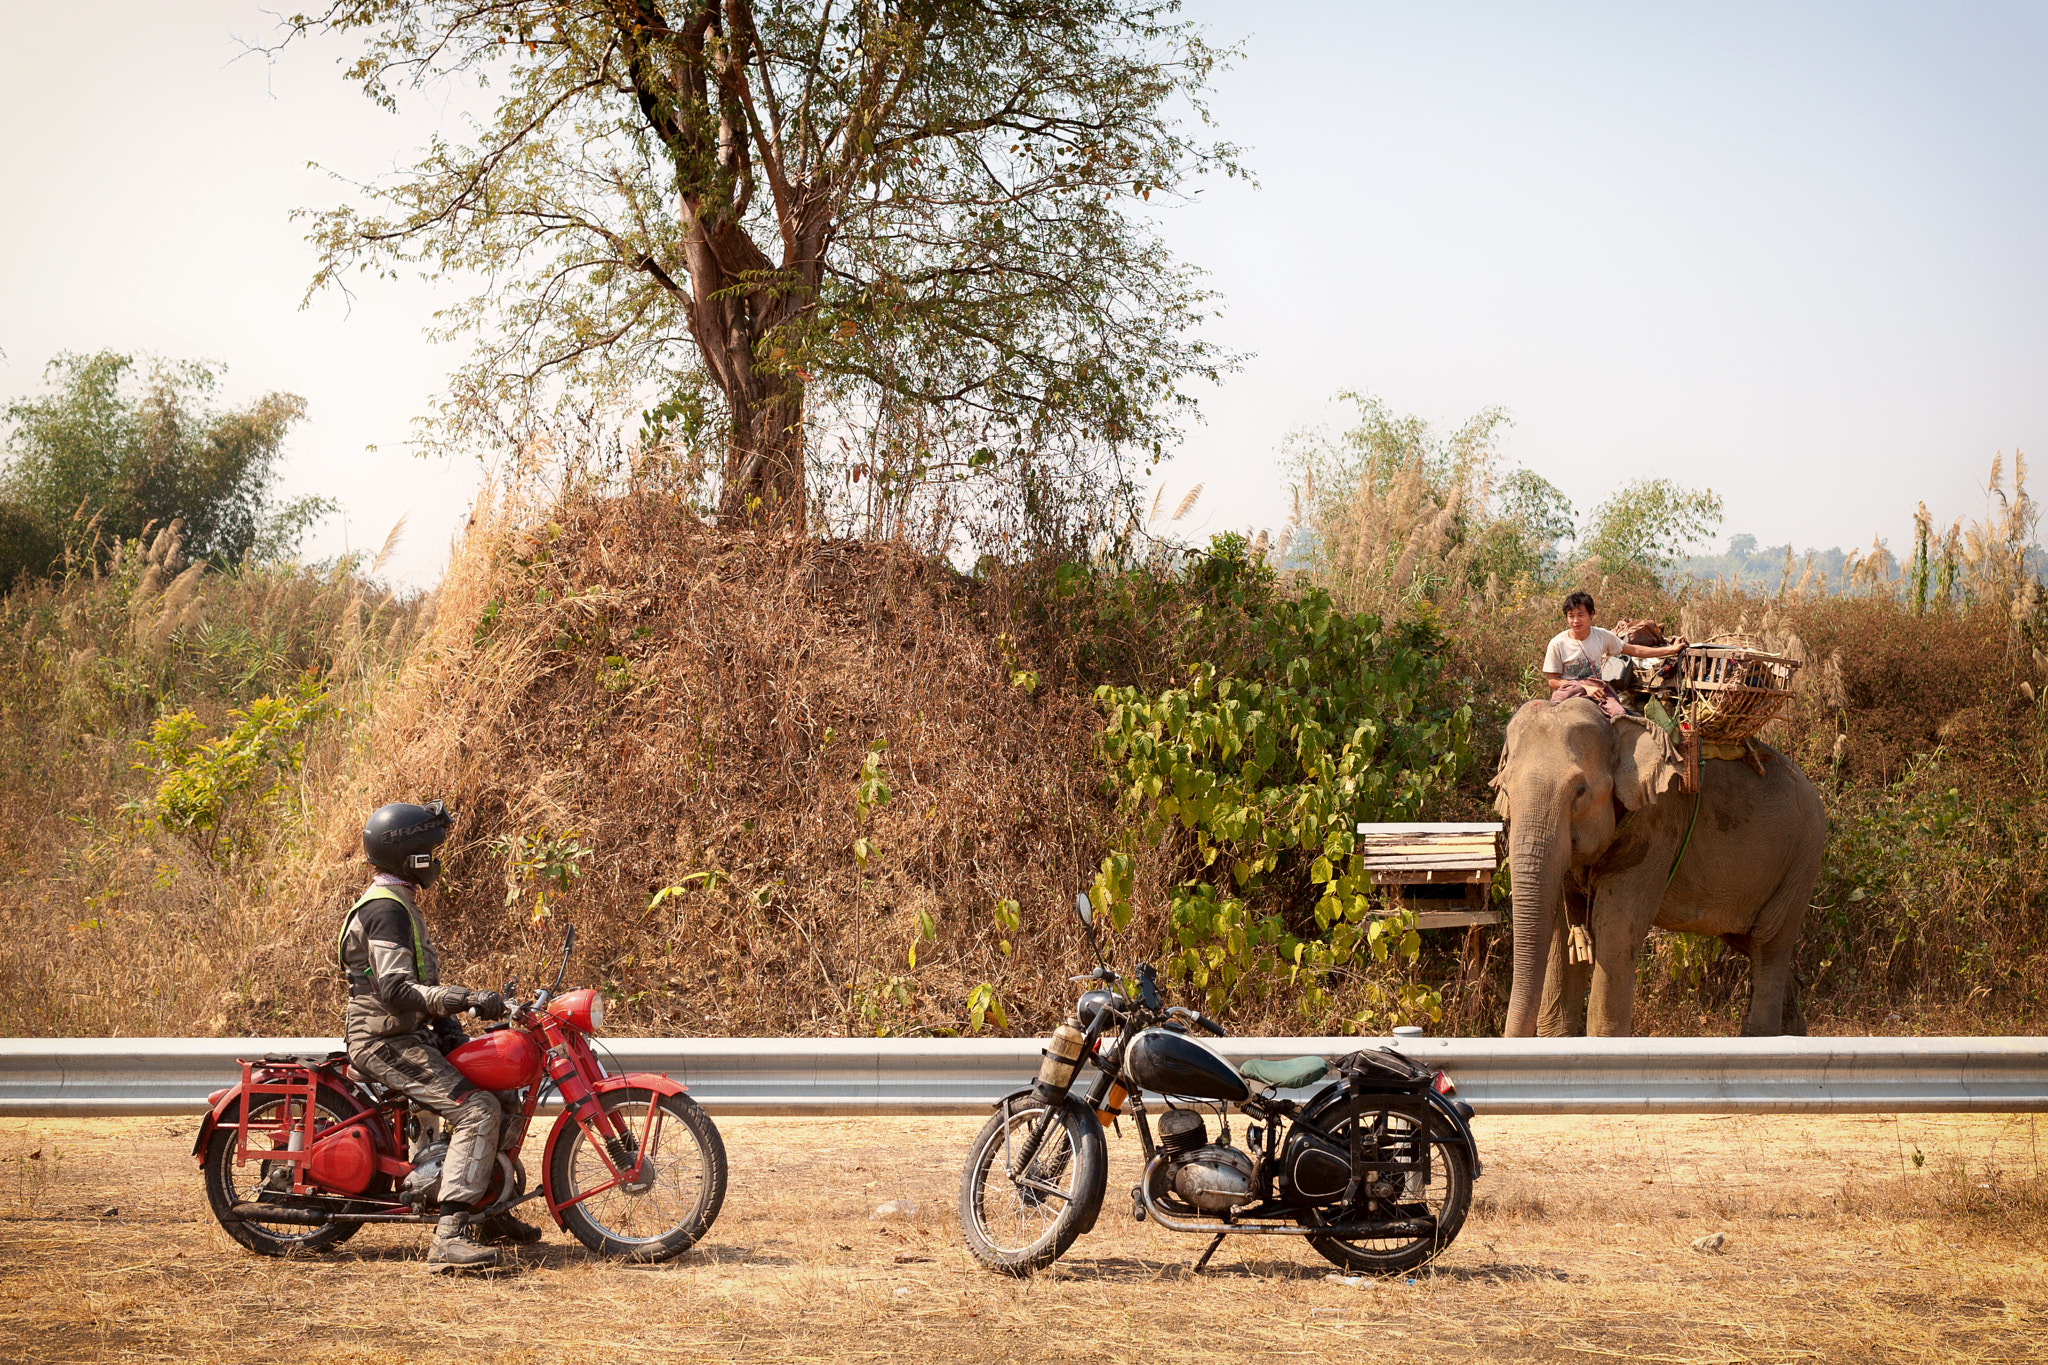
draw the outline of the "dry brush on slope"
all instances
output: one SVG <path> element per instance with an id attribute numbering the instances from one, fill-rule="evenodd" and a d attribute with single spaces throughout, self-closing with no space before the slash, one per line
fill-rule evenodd
<path id="1" fill-rule="evenodd" d="M 1102 856 L 1110 814 L 1091 742 L 1098 722 L 1084 697 L 1017 680 L 985 592 L 943 564 L 891 545 L 713 532 L 665 497 L 577 499 L 536 519 L 483 516 L 443 585 L 435 628 L 362 733 L 354 766 L 323 798 L 308 859 L 279 881 L 271 936 L 248 977 L 305 986 L 243 1001 L 236 1023 L 256 1031 L 326 1030 L 338 1016 L 340 986 L 327 959 L 335 922 L 364 876 L 356 838 L 364 813 L 383 801 L 443 796 L 461 815 L 433 912 L 448 960 L 471 982 L 527 981 L 572 920 L 582 946 L 570 976 L 606 986 L 625 1029 L 670 1034 L 872 1033 L 961 1028 L 971 987 L 989 980 L 1012 1006 L 1012 1027 L 1046 1027 L 1057 982 L 1082 951 L 1064 908 Z M 1023 923 L 1006 938 L 991 931 L 994 905 L 1018 901 Z M 536 919 L 550 863 L 558 889 Z"/>

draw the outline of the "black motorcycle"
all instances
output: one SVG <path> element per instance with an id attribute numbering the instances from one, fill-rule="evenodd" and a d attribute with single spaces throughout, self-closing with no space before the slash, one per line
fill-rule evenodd
<path id="1" fill-rule="evenodd" d="M 1022 1277 L 1050 1265 L 1097 1222 L 1108 1176 L 1104 1133 L 1129 1105 L 1146 1162 L 1142 1179 L 1131 1191 L 1131 1215 L 1175 1231 L 1214 1235 L 1194 1267 L 1199 1272 L 1228 1234 L 1303 1236 L 1323 1257 L 1350 1271 L 1391 1275 L 1419 1268 L 1449 1246 L 1463 1226 L 1480 1163 L 1465 1104 L 1446 1075 L 1388 1049 L 1232 1065 L 1188 1034 L 1191 1028 L 1223 1037 L 1223 1026 L 1199 1011 L 1163 1004 L 1151 964 L 1138 967 L 1133 994 L 1097 949 L 1098 969 L 1074 980 L 1090 986 L 1048 1042 L 1036 1084 L 1004 1097 L 977 1137 L 966 1163 L 959 1200 L 960 1223 L 971 1253 L 988 1268 Z M 1085 1098 L 1072 1092 L 1084 1060 L 1098 1069 Z M 1084 894 L 1074 905 L 1093 946 L 1091 903 Z M 1232 1144 L 1231 1111 L 1246 1119 L 1245 1150 Z M 1161 1099 L 1155 1140 L 1146 1094 Z M 1304 1102 L 1282 1097 L 1328 1081 Z"/>

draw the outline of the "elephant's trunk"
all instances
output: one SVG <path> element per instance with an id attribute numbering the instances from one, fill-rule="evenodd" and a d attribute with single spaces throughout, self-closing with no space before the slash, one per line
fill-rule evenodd
<path id="1" fill-rule="evenodd" d="M 1561 902 L 1562 883 L 1569 864 L 1571 848 L 1570 827 L 1557 794 L 1539 789 L 1514 792 L 1509 838 L 1509 865 L 1512 881 L 1513 976 L 1504 1037 L 1527 1037 L 1536 1035 L 1550 941 Z"/>

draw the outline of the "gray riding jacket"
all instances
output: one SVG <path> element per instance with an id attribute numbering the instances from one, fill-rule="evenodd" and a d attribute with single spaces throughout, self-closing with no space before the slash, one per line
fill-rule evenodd
<path id="1" fill-rule="evenodd" d="M 438 959 L 424 919 L 415 904 L 411 884 L 381 876 L 345 914 L 337 938 L 337 955 L 347 980 L 349 995 L 345 1015 L 345 1043 L 352 1053 L 362 1042 L 429 1031 L 431 1021 L 467 1009 L 469 991 L 439 984 Z"/>

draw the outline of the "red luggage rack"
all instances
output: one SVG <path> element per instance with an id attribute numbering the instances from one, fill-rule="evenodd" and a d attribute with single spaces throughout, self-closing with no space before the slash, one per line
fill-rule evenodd
<path id="1" fill-rule="evenodd" d="M 317 1068 L 301 1059 L 266 1059 L 255 1062 L 240 1058 L 242 1073 L 237 1131 L 237 1163 L 255 1160 L 262 1162 L 288 1161 L 292 1168 L 292 1194 L 305 1196 L 312 1188 L 306 1177 L 311 1156 L 319 1081 Z M 256 1132 L 285 1138 L 285 1147 L 251 1150 L 249 1114 L 260 1097 L 281 1097 L 287 1102 L 277 1122 L 260 1124 Z M 297 1124 L 293 1122 L 290 1100 L 299 1100 Z M 266 1072 L 283 1071 L 283 1079 L 258 1074 L 259 1067 Z"/>

